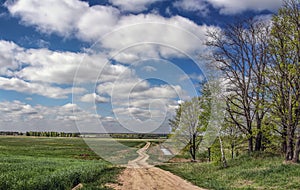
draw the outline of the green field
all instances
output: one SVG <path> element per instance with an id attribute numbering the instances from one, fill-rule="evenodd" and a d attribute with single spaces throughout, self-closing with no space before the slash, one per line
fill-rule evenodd
<path id="1" fill-rule="evenodd" d="M 37 138 L 33 137 L 12 137 L 2 136 L 0 139 L 0 190 L 13 189 L 70 189 L 80 183 L 82 183 L 84 187 L 83 189 L 107 189 L 104 184 L 111 182 L 115 182 L 117 174 L 123 169 L 108 162 L 102 159 L 89 148 L 83 139 L 79 138 L 49 138 L 41 137 Z M 146 143 L 143 141 L 138 141 L 120 140 L 122 144 L 132 147 L 140 147 Z M 109 143 L 107 141 L 108 149 L 114 147 L 109 147 Z"/>
<path id="2" fill-rule="evenodd" d="M 92 151 L 82 138 L 64 138 L 24 137 L 0 136 L 0 189 L 29 189 L 70 189 L 80 183 L 83 184 L 84 189 L 110 189 L 104 186 L 107 183 L 116 182 L 116 176 L 124 169 L 104 160 Z M 263 153 L 263 154 L 250 157 L 244 155 L 232 160 L 228 160 L 229 168 L 221 168 L 218 162 L 206 163 L 168 163 L 158 166 L 163 169 L 168 170 L 190 181 L 198 186 L 211 189 L 300 189 L 300 164 L 285 164 L 282 157 L 276 155 Z M 154 139 L 116 139 L 122 144 L 133 148 L 125 151 L 118 146 L 115 146 L 110 139 L 89 138 L 89 143 L 99 144 L 101 142 L 102 150 L 113 152 L 118 155 L 127 159 L 135 158 L 138 155 L 133 152 L 143 146 L 147 141 L 151 141 L 152 144 L 148 152 L 154 164 L 157 158 L 151 154 L 151 151 L 156 151 L 159 141 Z M 186 158 L 185 154 L 177 156 L 179 158 Z"/>
<path id="3" fill-rule="evenodd" d="M 219 164 L 213 163 L 182 163 L 162 165 L 160 167 L 184 178 L 198 186 L 210 189 L 224 190 L 239 189 L 300 189 L 300 164 L 287 164 L 283 163 L 283 158 L 275 155 L 259 155 L 254 157 L 242 156 L 234 160 L 228 160 L 229 168 L 221 168 Z"/>

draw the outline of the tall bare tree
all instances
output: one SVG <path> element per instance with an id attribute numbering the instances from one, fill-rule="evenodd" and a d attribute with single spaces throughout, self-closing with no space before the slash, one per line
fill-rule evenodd
<path id="1" fill-rule="evenodd" d="M 227 97 L 227 110 L 230 117 L 226 120 L 239 127 L 242 132 L 248 136 L 248 151 L 252 153 L 254 146 L 253 141 L 255 137 L 255 150 L 260 151 L 262 147 L 263 132 L 262 131 L 263 119 L 267 111 L 266 102 L 267 89 L 266 84 L 265 70 L 269 61 L 268 46 L 270 27 L 268 23 L 262 20 L 249 19 L 237 23 L 228 25 L 227 27 L 221 30 L 208 31 L 208 40 L 206 45 L 212 48 L 213 51 L 212 60 L 225 74 L 231 89 L 229 94 Z"/>

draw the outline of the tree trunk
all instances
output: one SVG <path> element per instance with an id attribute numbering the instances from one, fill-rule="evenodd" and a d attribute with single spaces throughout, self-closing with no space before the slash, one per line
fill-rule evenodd
<path id="1" fill-rule="evenodd" d="M 227 163 L 224 151 L 222 141 L 220 135 L 219 138 L 221 152 L 221 159 L 222 165 L 225 169 L 227 167 Z"/>
<path id="2" fill-rule="evenodd" d="M 296 163 L 299 161 L 300 146 L 300 135 L 298 135 L 297 141 L 295 149 L 294 156 L 292 161 Z"/>
<path id="3" fill-rule="evenodd" d="M 287 148 L 286 157 L 286 161 L 291 160 L 293 159 L 294 149 L 294 132 L 295 130 L 292 124 L 293 123 L 293 119 L 292 100 L 292 94 L 291 92 L 292 90 L 290 86 L 289 92 L 288 107 L 288 118 L 287 135 Z"/>
<path id="4" fill-rule="evenodd" d="M 261 131 L 261 121 L 258 115 L 257 118 L 257 127 L 258 133 L 255 140 L 255 151 L 261 151 L 262 149 L 262 141 L 263 135 Z"/>
<path id="5" fill-rule="evenodd" d="M 252 133 L 251 135 L 248 139 L 248 152 L 249 154 L 253 152 L 253 140 Z"/>
<path id="6" fill-rule="evenodd" d="M 196 134 L 193 134 L 193 152 L 194 156 L 193 157 L 193 161 L 197 160 L 196 159 Z"/>
<path id="7" fill-rule="evenodd" d="M 233 160 L 234 156 L 234 150 L 235 146 L 233 142 L 231 145 L 231 157 Z"/>
<path id="8" fill-rule="evenodd" d="M 193 150 L 192 144 L 190 144 L 189 150 L 190 148 L 190 153 L 192 160 L 195 160 L 195 156 Z"/>
<path id="9" fill-rule="evenodd" d="M 262 141 L 263 135 L 261 131 L 259 131 L 256 137 L 255 146 L 255 151 L 261 151 L 262 149 Z"/>
<path id="10" fill-rule="evenodd" d="M 293 159 L 294 143 L 294 133 L 291 125 L 290 127 L 289 125 L 288 129 L 287 144 L 286 159 L 286 161 L 292 160 Z"/>
<path id="11" fill-rule="evenodd" d="M 190 141 L 190 154 L 192 158 L 192 161 L 195 161 L 196 159 L 196 134 L 194 134 L 193 133 L 192 138 Z"/>
<path id="12" fill-rule="evenodd" d="M 285 125 L 283 128 L 282 136 L 281 134 L 282 141 L 281 150 L 282 148 L 282 153 L 285 154 L 287 153 L 287 130 Z"/>
<path id="13" fill-rule="evenodd" d="M 208 151 L 208 161 L 211 162 L 211 148 L 209 146 Z"/>

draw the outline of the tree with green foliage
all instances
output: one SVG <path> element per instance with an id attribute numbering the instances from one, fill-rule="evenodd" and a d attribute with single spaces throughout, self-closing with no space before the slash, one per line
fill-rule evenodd
<path id="1" fill-rule="evenodd" d="M 228 122 L 224 122 L 224 125 L 221 132 L 224 135 L 225 143 L 229 144 L 228 145 L 228 149 L 230 150 L 231 154 L 231 159 L 234 159 L 238 154 L 238 150 L 240 145 L 243 144 L 243 140 L 242 133 L 237 126 L 233 124 Z"/>
<path id="2" fill-rule="evenodd" d="M 285 158 L 286 162 L 290 160 L 296 162 L 299 160 L 300 144 L 299 122 L 300 118 L 300 13 L 299 9 L 300 5 L 300 0 L 285 0 L 283 6 L 279 11 L 277 15 L 273 16 L 273 19 L 270 43 L 270 50 L 273 60 L 268 74 L 272 98 L 272 112 L 275 118 L 273 121 L 278 123 L 281 127 L 282 141 L 282 149 L 286 154 Z M 279 122 L 275 119 L 278 118 Z"/>
<path id="3" fill-rule="evenodd" d="M 188 147 L 192 160 L 195 161 L 196 159 L 196 154 L 198 150 L 200 142 L 201 142 L 200 136 L 203 131 L 203 126 L 200 121 L 200 117 L 202 110 L 200 106 L 200 99 L 197 97 L 195 97 L 189 101 L 186 101 L 180 104 L 178 109 L 176 115 L 173 120 L 170 120 L 170 123 L 173 128 L 175 135 L 183 140 Z"/>
<path id="4" fill-rule="evenodd" d="M 248 149 L 249 153 L 253 151 L 261 151 L 262 147 L 263 132 L 263 119 L 268 110 L 266 102 L 268 92 L 266 87 L 267 79 L 266 81 L 265 71 L 269 62 L 268 46 L 269 36 L 269 25 L 265 21 L 252 19 L 248 19 L 237 23 L 228 25 L 224 29 L 220 30 L 219 29 L 207 32 L 208 40 L 206 44 L 207 46 L 212 48 L 213 53 L 211 58 L 212 62 L 222 70 L 226 77 L 230 91 L 226 97 L 227 105 L 227 110 L 229 117 L 227 121 L 238 127 L 248 138 Z"/>
<path id="5" fill-rule="evenodd" d="M 177 106 L 179 107 L 175 110 L 176 114 L 173 118 L 174 119 L 169 119 L 169 125 L 171 126 L 172 130 L 172 131 L 176 131 L 176 130 L 179 126 L 181 115 L 182 112 L 181 103 Z"/>

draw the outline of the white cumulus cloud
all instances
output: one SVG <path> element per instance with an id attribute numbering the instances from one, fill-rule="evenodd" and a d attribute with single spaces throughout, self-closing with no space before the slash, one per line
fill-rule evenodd
<path id="1" fill-rule="evenodd" d="M 208 26 L 200 26 L 188 19 L 180 16 L 174 16 L 170 18 L 165 18 L 153 13 L 133 15 L 122 15 L 119 10 L 111 6 L 105 6 L 99 5 L 89 6 L 88 3 L 76 0 L 46 0 L 42 1 L 34 0 L 20 0 L 18 1 L 8 1 L 6 4 L 10 14 L 21 19 L 22 23 L 36 27 L 40 31 L 46 33 L 55 33 L 64 37 L 76 37 L 81 40 L 89 42 L 94 42 L 98 40 L 102 48 L 109 51 L 109 54 L 112 56 L 118 53 L 116 59 L 127 63 L 136 60 L 136 57 L 147 53 L 147 56 L 157 56 L 168 57 L 178 55 L 174 50 L 184 51 L 188 53 L 200 53 L 202 41 L 206 38 L 205 35 Z M 132 6 L 137 9 L 139 3 L 143 7 L 155 1 L 112 1 L 112 3 L 123 7 Z M 150 48 L 141 46 L 134 48 L 129 48 L 139 43 L 150 43 L 155 45 Z M 128 49 L 127 56 L 119 50 Z M 168 46 L 167 50 L 164 46 Z"/>
<path id="2" fill-rule="evenodd" d="M 274 11 L 278 9 L 282 4 L 283 0 L 177 0 L 177 1 L 173 3 L 173 6 L 179 9 L 187 11 L 199 12 L 203 15 L 207 14 L 209 11 L 208 4 L 212 5 L 214 8 L 219 9 L 219 13 L 221 14 L 228 15 L 232 15 L 236 14 L 241 13 L 248 10 L 257 11 L 261 11 L 265 10 Z"/>
<path id="3" fill-rule="evenodd" d="M 129 0 L 110 0 L 108 1 L 119 8 L 124 11 L 136 12 L 140 12 L 148 9 L 148 6 L 154 3 L 163 0 L 133 0 L 135 1 Z"/>
<path id="4" fill-rule="evenodd" d="M 66 88 L 54 87 L 47 84 L 45 84 L 30 82 L 25 81 L 18 78 L 8 78 L 0 77 L 0 89 L 7 90 L 12 90 L 28 94 L 36 94 L 51 98 L 56 98 L 54 99 L 63 98 L 67 98 L 69 94 L 74 93 L 81 93 L 85 92 L 85 89 L 81 88 L 75 88 L 72 92 L 72 88 Z"/>
<path id="5" fill-rule="evenodd" d="M 12 70 L 18 69 L 20 67 L 20 63 L 16 58 L 15 56 L 24 51 L 23 48 L 20 47 L 14 43 L 9 41 L 0 40 L 0 75 L 9 76 L 13 75 Z"/>
<path id="6" fill-rule="evenodd" d="M 173 4 L 173 6 L 181 10 L 189 11 L 194 12 L 198 12 L 202 15 L 206 15 L 207 14 L 209 10 L 205 1 L 201 0 L 178 0 L 180 1 L 175 1 Z"/>
<path id="7" fill-rule="evenodd" d="M 5 4 L 9 11 L 13 16 L 17 16 L 21 18 L 22 23 L 26 25 L 32 25 L 36 27 L 40 31 L 46 33 L 50 33 L 54 32 L 64 36 L 69 35 L 76 31 L 74 27 L 81 16 L 89 8 L 88 3 L 76 0 L 47 0 L 43 1 L 37 0 L 22 0 L 16 1 L 9 0 Z"/>
<path id="8" fill-rule="evenodd" d="M 95 103 L 93 102 L 100 103 L 104 103 L 109 101 L 109 99 L 105 97 L 97 95 L 96 93 L 91 93 L 93 94 L 86 94 L 82 96 L 80 100 L 83 102 L 88 102 Z"/>

